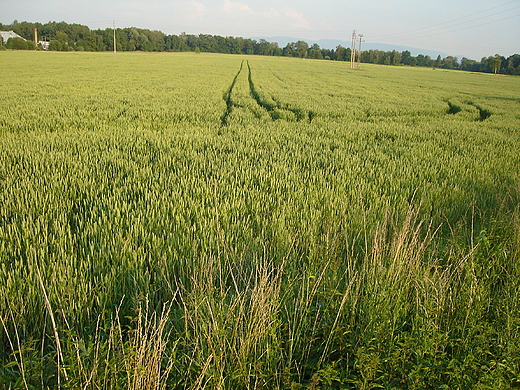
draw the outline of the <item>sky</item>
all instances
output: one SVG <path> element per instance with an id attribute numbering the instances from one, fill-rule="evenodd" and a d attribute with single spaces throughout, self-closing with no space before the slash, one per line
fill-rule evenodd
<path id="1" fill-rule="evenodd" d="M 45 23 L 51 21 L 83 24 L 93 29 L 112 27 L 114 22 L 117 27 L 135 27 L 161 31 L 167 34 L 205 34 L 248 37 L 266 37 L 287 36 L 305 40 L 336 39 L 350 42 L 353 29 L 362 34 L 365 42 L 398 45 L 439 51 L 450 55 L 478 60 L 497 53 L 506 56 L 520 52 L 520 0 L 302 0 L 87 0 L 0 0 L 0 23 L 11 24 L 14 20 Z"/>

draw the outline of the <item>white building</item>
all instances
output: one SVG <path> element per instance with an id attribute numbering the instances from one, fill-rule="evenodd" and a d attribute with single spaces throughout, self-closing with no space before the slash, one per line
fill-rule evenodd
<path id="1" fill-rule="evenodd" d="M 48 41 L 38 41 L 38 44 L 42 44 L 41 45 L 44 50 L 48 50 L 49 49 L 49 45 L 51 43 Z"/>
<path id="2" fill-rule="evenodd" d="M 0 31 L 0 35 L 3 39 L 4 45 L 7 43 L 8 39 L 13 38 L 21 38 L 26 40 L 14 32 L 12 31 Z"/>

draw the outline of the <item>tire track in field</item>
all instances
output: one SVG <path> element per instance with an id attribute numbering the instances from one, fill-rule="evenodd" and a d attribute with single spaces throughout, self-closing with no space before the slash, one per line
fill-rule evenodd
<path id="1" fill-rule="evenodd" d="M 249 91 L 251 96 L 258 106 L 267 111 L 273 121 L 284 119 L 280 112 L 281 111 L 287 111 L 292 113 L 298 122 L 307 118 L 310 124 L 316 115 L 313 111 L 307 111 L 302 109 L 290 107 L 288 104 L 284 104 L 273 96 L 272 99 L 273 103 L 267 101 L 262 98 L 255 85 L 253 79 L 251 67 L 248 60 L 245 61 L 248 68 L 248 73 Z M 221 127 L 225 127 L 229 125 L 229 116 L 232 112 L 234 108 L 244 108 L 243 106 L 233 101 L 232 96 L 234 88 L 241 73 L 244 67 L 244 60 L 242 60 L 239 70 L 234 77 L 231 84 L 224 94 L 223 99 L 226 104 L 226 109 L 221 118 Z M 277 76 L 280 81 L 281 79 Z"/>
<path id="2" fill-rule="evenodd" d="M 250 93 L 252 97 L 260 107 L 264 108 L 269 114 L 273 120 L 279 119 L 279 114 L 275 110 L 277 107 L 262 99 L 260 95 L 256 89 L 254 83 L 252 79 L 252 73 L 249 61 L 247 61 L 248 73 L 248 78 L 250 90 Z"/>
<path id="3" fill-rule="evenodd" d="M 479 113 L 480 118 L 476 118 L 476 121 L 483 121 L 487 119 L 492 115 L 491 111 L 476 104 L 468 101 L 467 104 L 470 105 L 471 105 L 477 109 Z"/>
<path id="4" fill-rule="evenodd" d="M 223 98 L 226 104 L 226 110 L 221 117 L 221 127 L 228 125 L 228 117 L 231 113 L 234 107 L 240 108 L 241 106 L 233 102 L 231 97 L 234 87 L 241 72 L 243 68 L 244 59 L 242 61 L 239 70 L 235 76 L 228 90 L 224 93 Z"/>
<path id="5" fill-rule="evenodd" d="M 294 114 L 297 121 L 300 121 L 307 117 L 310 124 L 315 117 L 315 113 L 311 111 L 305 112 L 305 110 L 300 109 L 296 108 L 292 108 L 285 104 L 285 105 L 280 102 L 274 97 L 271 98 L 276 104 L 272 104 L 262 99 L 260 95 L 256 89 L 252 76 L 252 71 L 250 66 L 249 61 L 246 61 L 248 68 L 248 78 L 250 89 L 250 94 L 260 107 L 264 108 L 268 112 L 271 117 L 273 121 L 281 119 L 280 114 L 277 110 L 283 110 L 288 111 Z M 276 78 L 280 79 L 279 77 Z"/>
<path id="6" fill-rule="evenodd" d="M 457 114 L 463 110 L 462 105 L 464 104 L 468 106 L 471 106 L 477 109 L 479 113 L 479 117 L 474 120 L 476 121 L 483 121 L 487 119 L 492 115 L 491 111 L 481 106 L 470 101 L 466 101 L 462 103 L 458 102 L 459 103 L 454 103 L 453 99 L 447 99 L 445 100 L 449 107 L 446 113 L 452 115 Z"/>

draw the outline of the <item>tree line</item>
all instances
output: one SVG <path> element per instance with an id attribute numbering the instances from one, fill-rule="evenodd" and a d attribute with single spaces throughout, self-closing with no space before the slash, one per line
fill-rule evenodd
<path id="1" fill-rule="evenodd" d="M 351 49 L 339 46 L 334 49 L 325 49 L 316 44 L 310 45 L 304 41 L 291 42 L 282 48 L 275 42 L 269 42 L 263 39 L 258 41 L 248 38 L 202 34 L 197 35 L 182 33 L 178 35 L 167 35 L 160 31 L 130 27 L 116 29 L 116 50 L 121 51 L 133 51 L 210 52 L 214 53 L 283 56 L 340 61 L 350 61 Z M 48 50 L 65 51 L 114 51 L 114 30 L 109 28 L 93 30 L 84 25 L 61 22 L 37 23 L 15 21 L 10 25 L 0 24 L 0 31 L 12 30 L 28 41 L 12 38 L 2 44 L 8 49 L 44 49 L 39 45 L 35 47 L 33 41 L 34 28 L 38 29 L 38 38 L 49 42 Z M 361 52 L 360 61 L 364 63 L 417 66 L 448 69 L 458 69 L 468 71 L 520 75 L 520 54 L 515 54 L 506 58 L 498 54 L 483 58 L 479 61 L 466 58 L 459 60 L 452 56 L 432 58 L 427 55 L 412 56 L 410 51 L 394 51 L 369 50 Z"/>

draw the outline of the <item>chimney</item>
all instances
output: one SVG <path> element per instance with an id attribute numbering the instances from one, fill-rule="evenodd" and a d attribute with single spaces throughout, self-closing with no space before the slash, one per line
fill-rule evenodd
<path id="1" fill-rule="evenodd" d="M 36 45 L 38 44 L 38 40 L 37 29 L 35 26 L 34 31 L 34 44 Z"/>

